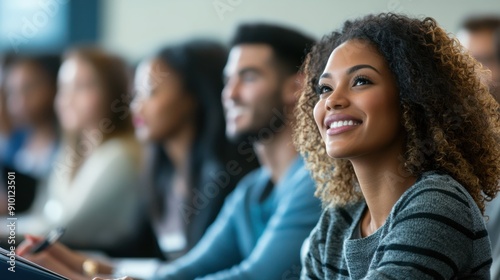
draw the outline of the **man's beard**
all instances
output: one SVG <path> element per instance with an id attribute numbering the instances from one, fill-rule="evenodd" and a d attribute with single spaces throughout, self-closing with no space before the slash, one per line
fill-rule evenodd
<path id="1" fill-rule="evenodd" d="M 272 108 L 268 118 L 258 127 L 251 128 L 245 131 L 238 132 L 232 135 L 227 136 L 231 143 L 238 145 L 243 142 L 246 142 L 252 145 L 257 142 L 265 143 L 273 138 L 275 134 L 283 130 L 287 122 L 285 112 L 285 106 L 280 100 L 276 100 L 272 103 L 276 104 Z"/>
<path id="2" fill-rule="evenodd" d="M 233 135 L 227 136 L 230 142 L 237 145 L 243 142 L 246 142 L 252 145 L 257 142 L 266 142 L 270 137 L 274 137 L 274 134 L 280 131 L 284 128 L 286 124 L 283 118 L 277 117 L 267 121 L 267 124 L 262 126 L 259 128 L 241 132 Z M 279 110 L 279 115 L 283 116 L 283 110 Z"/>

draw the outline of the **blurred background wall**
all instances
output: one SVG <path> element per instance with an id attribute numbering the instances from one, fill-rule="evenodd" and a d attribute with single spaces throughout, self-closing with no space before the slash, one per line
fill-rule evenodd
<path id="1" fill-rule="evenodd" d="M 411 15 L 424 15 L 436 18 L 440 24 L 450 32 L 456 32 L 462 19 L 468 14 L 487 13 L 500 14 L 500 1 L 496 0 L 360 0 L 356 1 L 320 0 L 140 0 L 0 0 L 0 51 L 24 51 L 28 52 L 45 51 L 59 52 L 72 44 L 86 42 L 95 42 L 121 54 L 130 62 L 136 61 L 162 44 L 198 35 L 217 38 L 225 42 L 238 22 L 262 20 L 282 23 L 293 26 L 318 37 L 336 28 L 346 19 L 372 13 L 392 11 L 405 13 Z"/>

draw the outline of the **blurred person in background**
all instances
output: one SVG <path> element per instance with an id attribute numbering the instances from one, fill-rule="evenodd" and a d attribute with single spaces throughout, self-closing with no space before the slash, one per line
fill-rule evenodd
<path id="1" fill-rule="evenodd" d="M 300 267 L 299 252 L 302 243 L 316 223 L 320 214 L 320 203 L 314 196 L 314 186 L 291 140 L 291 113 L 296 101 L 296 92 L 300 84 L 300 74 L 297 73 L 307 49 L 314 43 L 312 39 L 292 29 L 266 24 L 246 24 L 239 27 L 231 43 L 231 50 L 224 70 L 225 86 L 222 92 L 222 102 L 225 111 L 227 136 L 238 144 L 241 152 L 253 147 L 262 166 L 242 179 L 233 193 L 228 197 L 220 214 L 197 246 L 182 258 L 161 268 L 154 279 L 278 279 L 287 274 L 293 274 L 293 269 Z"/>
<path id="2" fill-rule="evenodd" d="M 234 188 L 239 179 L 249 171 L 257 166 L 257 160 L 247 161 L 225 137 L 225 125 L 220 96 L 223 86 L 222 71 L 227 59 L 227 50 L 220 44 L 206 40 L 192 40 L 187 42 L 165 47 L 151 57 L 144 60 L 137 68 L 135 79 L 135 97 L 131 105 L 136 134 L 138 138 L 149 145 L 145 176 L 148 182 L 149 204 L 154 230 L 161 250 L 168 261 L 172 261 L 191 249 L 195 245 L 218 214 L 225 198 Z"/>
<path id="3" fill-rule="evenodd" d="M 56 99 L 56 110 L 61 126 L 64 139 L 48 182 L 48 191 L 46 200 L 32 208 L 28 215 L 18 217 L 17 234 L 22 235 L 28 233 L 42 235 L 56 227 L 65 227 L 66 231 L 61 241 L 74 249 L 101 250 L 109 254 L 128 250 L 137 238 L 141 215 L 141 191 L 139 187 L 140 147 L 134 136 L 133 128 L 129 112 L 119 110 L 120 104 L 128 107 L 120 101 L 129 97 L 130 91 L 126 66 L 120 59 L 97 48 L 85 47 L 69 51 L 65 57 L 58 76 L 59 89 Z"/>
<path id="4" fill-rule="evenodd" d="M 486 69 L 491 71 L 491 77 L 488 77 L 488 82 L 490 87 L 490 91 L 498 102 L 500 102 L 500 15 L 483 15 L 468 17 L 463 23 L 461 31 L 459 33 L 459 37 L 462 43 L 469 51 L 471 55 L 481 63 Z"/>
<path id="5" fill-rule="evenodd" d="M 44 55 L 42 56 L 32 56 L 20 57 L 13 61 L 6 74 L 5 87 L 7 98 L 7 106 L 10 120 L 15 127 L 13 137 L 17 140 L 9 146 L 5 162 L 18 171 L 39 178 L 44 178 L 50 173 L 51 165 L 56 153 L 59 140 L 58 126 L 53 105 L 57 90 L 57 76 L 61 62 L 59 56 Z"/>
<path id="6" fill-rule="evenodd" d="M 20 213 L 28 209 L 37 198 L 43 198 L 46 193 L 46 182 L 51 170 L 51 165 L 54 161 L 58 149 L 60 135 L 53 104 L 57 90 L 57 74 L 61 63 L 59 55 L 23 55 L 11 60 L 4 74 L 4 104 L 6 111 L 4 129 L 6 137 L 5 150 L 1 158 L 3 181 L 6 181 L 6 172 L 11 171 L 16 173 L 16 186 L 23 189 L 16 194 L 16 213 Z M 6 200 L 0 203 L 1 206 Z"/>
<path id="7" fill-rule="evenodd" d="M 6 180 L 3 168 L 5 156 L 7 153 L 7 148 L 12 128 L 10 119 L 7 110 L 5 87 L 5 81 L 6 71 L 11 61 L 13 60 L 14 56 L 10 54 L 4 54 L 0 56 L 0 168 L 2 173 L 0 177 L 0 215 L 5 215 L 7 212 L 7 208 L 6 204 L 7 198 L 7 189 L 5 184 Z"/>
<path id="8" fill-rule="evenodd" d="M 238 144 L 238 151 L 250 159 L 254 148 L 262 167 L 245 176 L 226 200 L 220 213 L 196 246 L 184 256 L 160 269 L 155 278 L 162 279 L 277 279 L 296 276 L 300 270 L 300 246 L 318 221 L 322 206 L 314 194 L 314 184 L 292 142 L 292 132 L 290 124 L 293 120 L 292 111 L 296 102 L 296 92 L 300 86 L 301 76 L 298 71 L 307 50 L 313 43 L 312 39 L 294 30 L 267 24 L 249 24 L 240 26 L 232 42 L 232 47 L 224 72 L 226 84 L 221 94 L 226 118 L 226 135 Z M 82 276 L 82 265 L 87 257 L 70 251 L 60 244 L 56 244 L 39 254 L 33 255 L 26 254 L 31 246 L 39 242 L 39 238 L 29 237 L 27 242 L 19 248 L 18 253 L 42 265 L 75 279 L 89 279 Z M 110 273 L 112 268 L 101 262 L 97 262 L 97 273 Z"/>
<path id="9" fill-rule="evenodd" d="M 5 91 L 5 87 L 6 73 L 9 66 L 14 58 L 14 56 L 10 54 L 0 55 L 0 162 L 3 164 L 5 160 L 5 156 L 7 153 L 8 139 L 11 133 L 12 128 L 11 121 L 9 115 L 7 111 L 7 96 Z"/>
<path id="10" fill-rule="evenodd" d="M 491 93 L 499 103 L 500 101 L 500 15 L 492 16 L 494 15 L 477 15 L 468 18 L 462 23 L 461 37 L 461 41 L 470 52 L 472 56 L 482 63 L 485 68 L 491 71 L 491 77 L 488 81 Z M 500 280 L 500 198 L 497 198 L 487 204 L 485 213 L 489 218 L 486 223 L 492 247 L 492 253 L 493 263 L 491 267 L 492 280 Z"/>

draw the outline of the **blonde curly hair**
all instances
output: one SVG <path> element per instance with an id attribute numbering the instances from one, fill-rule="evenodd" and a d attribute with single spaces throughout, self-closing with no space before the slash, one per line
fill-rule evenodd
<path id="1" fill-rule="evenodd" d="M 397 176 L 419 176 L 424 172 L 432 170 L 447 173 L 463 185 L 471 195 L 483 213 L 485 201 L 493 199 L 499 190 L 500 174 L 500 113 L 499 105 L 490 94 L 487 85 L 480 80 L 482 66 L 468 54 L 456 39 L 451 39 L 433 18 L 416 19 L 401 15 L 390 13 L 369 16 L 345 23 L 342 29 L 324 37 L 313 48 L 306 58 L 302 70 L 306 78 L 296 109 L 297 120 L 294 126 L 294 141 L 317 185 L 316 195 L 320 197 L 326 206 L 341 205 L 357 201 L 362 197 L 352 165 L 349 160 L 329 158 L 325 146 L 313 117 L 313 108 L 320 98 L 316 92 L 318 79 L 324 69 L 329 56 L 336 47 L 349 40 L 359 40 L 372 44 L 387 61 L 391 72 L 395 75 L 400 96 L 401 123 L 405 131 L 405 144 L 401 167 Z"/>

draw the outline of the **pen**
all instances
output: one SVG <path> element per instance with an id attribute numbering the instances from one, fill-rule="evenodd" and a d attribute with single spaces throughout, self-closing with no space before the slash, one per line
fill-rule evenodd
<path id="1" fill-rule="evenodd" d="M 60 227 L 51 231 L 43 241 L 32 249 L 30 253 L 34 254 L 38 253 L 44 250 L 57 241 L 58 241 L 65 231 L 65 228 L 61 227 Z"/>

